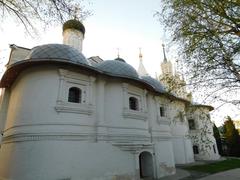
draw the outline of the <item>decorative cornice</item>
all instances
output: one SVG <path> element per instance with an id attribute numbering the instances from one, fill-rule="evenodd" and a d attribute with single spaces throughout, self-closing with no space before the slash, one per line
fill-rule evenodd
<path id="1" fill-rule="evenodd" d="M 134 111 L 132 110 L 127 109 L 123 109 L 123 117 L 125 118 L 129 118 L 133 119 L 142 120 L 146 121 L 147 119 L 147 114 L 148 116 L 147 112 Z"/>
<path id="2" fill-rule="evenodd" d="M 18 133 L 20 134 L 15 134 L 3 137 L 2 140 L 2 142 L 3 144 L 8 143 L 20 142 L 31 141 L 44 141 L 48 140 L 63 141 L 88 141 L 93 142 L 93 140 L 95 136 L 95 134 L 87 134 L 80 133 L 82 134 L 67 133 L 69 134 L 63 133 Z"/>
<path id="3" fill-rule="evenodd" d="M 162 141 L 171 140 L 172 138 L 172 136 L 170 135 L 166 135 L 164 136 L 154 136 L 153 138 L 153 142 L 156 142 L 154 141 L 158 142 L 162 140 Z"/>
<path id="4" fill-rule="evenodd" d="M 79 141 L 96 142 L 96 135 L 101 137 L 101 141 L 103 141 L 113 143 L 124 142 L 128 144 L 138 143 L 142 144 L 145 143 L 150 143 L 150 137 L 138 134 L 133 135 L 131 134 L 109 134 L 111 135 L 105 134 L 85 133 L 75 133 L 67 132 L 69 133 L 63 132 L 51 132 L 45 133 L 47 132 L 43 133 L 19 133 L 6 136 L 5 135 L 2 139 L 2 144 L 9 143 L 23 142 L 30 141 Z"/>
<path id="5" fill-rule="evenodd" d="M 89 115 L 93 114 L 95 108 L 93 107 L 95 106 L 84 104 L 69 105 L 71 104 L 69 103 L 58 102 L 56 106 L 55 105 L 55 110 L 58 112 L 73 113 L 84 114 Z"/>
<path id="6" fill-rule="evenodd" d="M 163 118 L 159 116 L 157 116 L 157 122 L 160 126 L 161 124 L 164 125 L 170 125 L 170 122 L 168 118 L 164 117 Z"/>
<path id="7" fill-rule="evenodd" d="M 128 152 L 134 153 L 143 149 L 149 149 L 149 150 L 153 149 L 153 143 L 112 143 L 112 145 L 119 147 L 121 150 L 126 151 L 130 151 Z"/>
<path id="8" fill-rule="evenodd" d="M 8 128 L 3 131 L 5 134 L 8 131 L 18 128 L 26 127 L 41 126 L 75 126 L 90 127 L 94 128 L 97 126 L 90 124 L 82 124 L 68 123 L 56 122 L 58 123 L 54 122 L 41 122 L 43 123 L 31 124 L 21 124 L 12 126 Z M 146 128 L 131 127 L 121 126 L 115 126 L 103 125 L 99 125 L 96 127 L 101 127 L 113 129 L 121 129 L 136 130 L 147 131 Z M 160 131 L 163 132 L 165 131 Z"/>

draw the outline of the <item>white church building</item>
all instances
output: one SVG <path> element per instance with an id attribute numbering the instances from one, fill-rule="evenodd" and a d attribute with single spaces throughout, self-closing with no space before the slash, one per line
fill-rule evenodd
<path id="1" fill-rule="evenodd" d="M 85 30 L 84 26 L 78 20 L 68 20 L 63 27 L 63 44 L 47 44 L 28 49 L 11 44 L 11 52 L 7 68 L 0 81 L 1 94 L 0 101 L 0 180 L 124 180 L 155 179 L 174 174 L 176 164 L 184 164 L 193 162 L 197 160 L 212 160 L 220 158 L 213 135 L 209 112 L 213 109 L 211 106 L 192 103 L 191 99 L 180 97 L 175 93 L 170 93 L 160 80 L 148 76 L 142 62 L 142 56 L 140 55 L 139 73 L 124 60 L 119 57 L 117 59 L 104 61 L 97 57 L 92 57 L 88 59 L 81 53 Z M 171 73 L 170 62 L 165 59 L 162 64 L 162 72 L 174 77 Z"/>

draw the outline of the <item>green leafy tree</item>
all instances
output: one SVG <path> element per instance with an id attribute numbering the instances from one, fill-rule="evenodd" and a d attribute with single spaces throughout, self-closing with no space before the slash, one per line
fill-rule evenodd
<path id="1" fill-rule="evenodd" d="M 62 23 L 68 19 L 73 18 L 73 17 L 77 19 L 82 20 L 87 17 L 91 13 L 89 11 L 85 10 L 81 0 L 0 0 L 0 15 L 1 13 L 0 19 L 4 20 L 5 19 L 10 17 L 19 22 L 23 25 L 28 33 L 31 34 L 36 31 L 36 22 L 41 22 L 47 25 L 54 23 Z"/>
<path id="2" fill-rule="evenodd" d="M 228 93 L 236 93 L 240 88 L 240 19 L 240 0 L 163 0 L 162 10 L 156 13 L 160 19 L 172 33 L 173 39 L 179 46 L 179 51 L 186 66 L 186 70 L 189 76 L 191 76 L 191 83 L 196 88 L 202 87 L 213 88 L 211 92 L 209 93 L 213 99 L 221 100 L 226 103 L 240 104 L 240 96 L 229 98 Z"/>
<path id="3" fill-rule="evenodd" d="M 231 156 L 240 156 L 240 137 L 237 129 L 236 129 L 234 124 L 231 118 L 230 119 L 229 115 L 224 123 L 224 134 L 225 140 L 227 144 L 228 150 L 228 154 Z"/>
<path id="4" fill-rule="evenodd" d="M 214 136 L 216 140 L 218 151 L 221 156 L 223 152 L 222 149 L 222 145 L 221 138 L 219 130 L 214 123 L 213 128 L 213 130 Z"/>
<path id="5" fill-rule="evenodd" d="M 181 88 L 186 86 L 186 84 L 184 80 L 181 80 L 179 76 L 173 76 L 165 75 L 167 76 L 159 77 L 160 82 L 161 81 L 165 85 L 167 89 L 166 90 L 171 93 L 173 92 L 173 93 L 177 92 L 177 90 L 181 89 Z"/>

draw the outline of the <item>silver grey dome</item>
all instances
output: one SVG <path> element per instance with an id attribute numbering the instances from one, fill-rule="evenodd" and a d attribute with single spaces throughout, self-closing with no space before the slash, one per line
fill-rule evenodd
<path id="1" fill-rule="evenodd" d="M 141 79 L 145 82 L 150 85 L 157 91 L 161 93 L 165 93 L 166 91 L 164 86 L 157 80 L 149 76 L 142 76 Z"/>
<path id="2" fill-rule="evenodd" d="M 70 61 L 76 63 L 84 64 L 88 64 L 88 62 L 87 60 L 82 53 L 81 54 L 78 50 L 67 45 L 61 44 L 47 44 L 45 45 L 37 46 L 32 49 L 26 59 L 39 59 L 37 60 L 43 59 L 52 60 L 50 59 L 59 60 Z"/>
<path id="3" fill-rule="evenodd" d="M 125 60 L 119 57 L 113 60 L 116 60 L 120 61 L 125 62 Z"/>
<path id="4" fill-rule="evenodd" d="M 134 68 L 130 65 L 122 61 L 114 60 L 109 60 L 102 62 L 95 65 L 96 68 L 100 70 L 110 74 L 113 75 L 123 77 L 138 78 L 138 74 Z"/>

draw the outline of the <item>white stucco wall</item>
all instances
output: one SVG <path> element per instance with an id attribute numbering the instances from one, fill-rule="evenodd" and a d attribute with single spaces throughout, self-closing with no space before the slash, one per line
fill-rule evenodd
<path id="1" fill-rule="evenodd" d="M 143 104 L 143 100 L 139 101 L 140 109 L 136 111 L 129 110 L 128 100 L 129 98 L 129 93 L 133 93 L 140 96 L 143 98 L 143 90 L 136 87 L 129 85 L 128 86 L 124 93 L 123 86 L 124 82 L 114 81 L 108 80 L 105 87 L 105 115 L 106 121 L 109 127 L 109 132 L 110 136 L 116 136 L 119 138 L 123 137 L 122 141 L 125 139 L 130 142 L 133 141 L 145 141 L 143 140 L 149 141 L 150 135 L 148 131 L 148 118 L 145 114 L 145 119 L 140 119 L 139 117 L 135 118 L 135 116 L 144 115 L 144 111 L 141 107 Z M 129 139 L 128 135 L 135 139 Z"/>
<path id="2" fill-rule="evenodd" d="M 174 174 L 176 170 L 175 169 L 174 154 L 172 150 L 173 149 L 172 144 L 173 143 L 169 140 L 162 141 L 155 144 L 155 154 L 157 162 L 156 160 L 155 164 L 156 162 L 156 168 L 158 169 L 157 174 L 158 172 L 158 177 L 161 177 L 166 176 L 172 174 Z"/>
<path id="3" fill-rule="evenodd" d="M 33 132 L 39 131 L 42 132 L 72 132 L 70 133 L 79 132 L 85 133 L 83 132 L 93 133 L 94 129 L 91 127 L 94 123 L 93 117 L 88 115 L 75 113 L 61 113 L 56 112 L 55 108 L 57 104 L 57 99 L 59 88 L 59 79 L 58 70 L 55 68 L 51 69 L 46 67 L 41 69 L 30 69 L 26 71 L 21 75 L 12 87 L 12 92 L 10 98 L 9 106 L 8 110 L 7 121 L 5 129 L 10 129 L 4 133 L 10 133 L 10 131 L 15 131 L 14 129 L 17 125 L 18 129 L 20 128 L 28 128 L 23 131 Z M 31 128 L 26 127 L 25 125 L 28 125 L 31 124 Z M 65 124 L 64 128 L 60 124 Z M 78 125 L 84 125 L 82 126 L 76 126 Z"/>
<path id="4" fill-rule="evenodd" d="M 1 89 L 0 92 L 1 90 L 0 94 L 1 92 L 0 99 L 0 143 L 1 143 L 3 131 L 5 126 L 7 115 L 8 106 L 9 102 L 9 98 L 10 90 L 8 89 Z"/>
<path id="5" fill-rule="evenodd" d="M 163 100 L 164 98 L 148 93 L 147 97 L 148 113 L 149 132 L 150 132 L 152 142 L 154 143 L 154 152 L 155 162 L 154 160 L 155 168 L 155 173 L 157 178 L 173 174 L 175 173 L 175 162 L 174 158 L 173 145 L 171 140 L 172 136 L 170 126 L 170 121 L 168 117 L 169 116 L 161 117 L 160 118 L 160 113 L 159 109 L 160 105 L 165 105 L 166 115 L 168 115 L 167 103 Z"/>
<path id="6" fill-rule="evenodd" d="M 52 68 L 44 67 L 30 69 L 21 74 L 12 87 L 6 125 L 4 134 L 5 138 L 5 142 L 0 150 L 0 163 L 5 163 L 0 166 L 0 177 L 10 179 L 21 179 L 25 180 L 34 178 L 35 179 L 80 179 L 108 179 L 112 179 L 116 175 L 121 176 L 121 175 L 130 177 L 135 176 L 135 156 L 128 152 L 120 150 L 119 148 L 107 143 L 92 143 L 96 140 L 94 133 L 96 132 L 94 114 L 85 114 L 66 112 L 57 112 L 55 108 L 57 104 L 59 90 L 60 86 L 59 73 L 57 68 Z M 88 79 L 86 75 L 77 74 L 84 80 Z"/>
<path id="7" fill-rule="evenodd" d="M 171 139 L 172 136 L 170 126 L 171 121 L 170 120 L 168 117 L 169 112 L 168 111 L 167 104 L 168 103 L 163 100 L 159 96 L 153 95 L 150 93 L 149 92 L 147 100 L 148 102 L 148 113 L 149 123 L 150 129 L 152 133 L 152 137 L 153 139 L 161 137 L 165 137 Z M 160 105 L 165 105 L 166 115 L 165 117 L 160 117 Z"/>
<path id="8" fill-rule="evenodd" d="M 156 107 L 156 99 L 153 94 L 142 88 L 136 84 L 131 84 L 119 79 L 110 80 L 104 77 L 94 77 L 90 75 L 85 75 L 70 69 L 61 69 L 51 66 L 41 66 L 28 69 L 21 73 L 12 86 L 10 95 L 3 141 L 0 151 L 0 178 L 23 180 L 33 179 L 80 179 L 122 179 L 135 179 L 139 178 L 139 156 L 141 152 L 146 151 L 152 154 L 154 173 L 154 177 L 158 178 L 175 172 L 174 160 L 169 122 L 159 123 Z M 67 102 L 68 88 L 74 86 L 80 87 L 84 92 L 83 96 L 84 102 L 80 104 L 75 104 Z M 138 112 L 129 110 L 128 99 L 132 95 L 138 97 L 140 103 Z"/>
<path id="9" fill-rule="evenodd" d="M 214 139 L 213 132 L 213 125 L 210 119 L 209 110 L 208 108 L 204 107 L 193 107 L 188 109 L 188 118 L 194 119 L 195 124 L 196 128 L 195 130 L 189 130 L 190 137 L 193 145 L 194 145 L 198 146 L 199 152 L 199 154 L 194 154 L 194 158 L 197 160 L 215 160 L 220 158 L 217 147 L 215 137 Z M 214 147 L 215 145 L 215 153 L 214 150 L 213 145 Z"/>
<path id="10" fill-rule="evenodd" d="M 176 164 L 184 164 L 194 162 L 194 158 L 193 153 L 191 140 L 185 137 L 174 137 L 172 140 L 173 144 L 173 148 L 175 161 Z"/>
<path id="11" fill-rule="evenodd" d="M 184 164 L 194 162 L 194 158 L 193 154 L 191 141 L 189 138 L 189 133 L 188 124 L 186 118 L 186 114 L 185 105 L 183 102 L 177 101 L 173 101 L 169 103 L 169 118 L 171 122 L 170 128 L 171 126 L 172 139 L 173 147 L 175 162 L 177 164 Z"/>
<path id="12" fill-rule="evenodd" d="M 58 180 L 63 179 L 79 180 L 80 179 L 85 180 L 89 179 L 100 180 L 122 179 L 135 179 L 135 158 L 133 154 L 120 150 L 116 147 L 110 145 L 110 144 L 101 142 L 93 143 L 74 141 L 56 141 L 46 140 L 44 141 L 18 142 L 19 143 L 4 145 L 0 152 L 5 154 L 5 156 L 0 156 L 0 161 L 8 162 L 4 166 L 0 165 L 0 170 L 1 178 L 17 180 L 33 180 L 31 179 L 42 180 L 54 179 Z"/>

